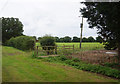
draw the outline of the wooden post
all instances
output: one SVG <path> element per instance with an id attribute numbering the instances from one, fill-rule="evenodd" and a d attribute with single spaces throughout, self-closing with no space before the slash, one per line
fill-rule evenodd
<path id="1" fill-rule="evenodd" d="M 65 49 L 65 45 L 63 43 L 63 49 Z"/>
<path id="2" fill-rule="evenodd" d="M 38 45 L 37 47 L 37 57 L 38 55 Z"/>
<path id="3" fill-rule="evenodd" d="M 81 48 L 82 41 L 82 37 L 83 25 L 83 15 L 82 17 L 82 21 L 81 26 L 80 24 L 81 30 L 80 41 L 80 50 Z"/>
<path id="4" fill-rule="evenodd" d="M 73 45 L 73 54 L 74 52 L 74 43 Z"/>
<path id="5" fill-rule="evenodd" d="M 57 46 L 55 46 L 55 54 L 57 54 Z"/>

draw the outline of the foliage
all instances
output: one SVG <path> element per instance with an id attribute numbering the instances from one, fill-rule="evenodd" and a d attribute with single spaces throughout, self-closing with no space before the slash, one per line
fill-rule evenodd
<path id="1" fill-rule="evenodd" d="M 41 42 L 39 41 L 43 38 L 42 37 L 38 37 L 38 41 Z"/>
<path id="2" fill-rule="evenodd" d="M 72 42 L 80 42 L 80 38 L 79 38 L 75 36 L 74 35 Z"/>
<path id="3" fill-rule="evenodd" d="M 64 42 L 64 38 L 60 38 L 59 41 L 60 42 Z"/>
<path id="4" fill-rule="evenodd" d="M 72 54 L 72 50 L 64 49 L 62 49 L 61 52 L 61 54 L 66 55 L 66 56 Z"/>
<path id="5" fill-rule="evenodd" d="M 68 59 L 64 56 L 60 56 L 59 59 L 59 60 L 64 61 Z"/>
<path id="6" fill-rule="evenodd" d="M 73 68 L 64 64 L 55 62 L 56 63 L 49 63 L 42 60 L 46 58 L 42 58 L 36 59 L 31 58 L 31 56 L 32 52 L 26 52 L 16 49 L 12 47 L 2 46 L 2 53 L 3 51 L 2 58 L 2 76 L 2 82 L 11 82 L 13 84 L 12 82 L 26 82 L 26 81 L 33 82 L 65 82 L 98 82 L 99 79 L 99 82 L 116 82 L 119 81 L 114 79 L 101 76 L 97 75 L 92 73 L 86 72 L 79 70 Z M 56 59 L 52 57 L 51 59 Z"/>
<path id="7" fill-rule="evenodd" d="M 17 36 L 19 37 L 11 38 L 11 39 L 7 41 L 6 45 L 9 46 L 22 50 L 31 50 L 29 49 L 33 50 L 34 48 L 35 43 L 33 38 L 28 36 Z"/>
<path id="8" fill-rule="evenodd" d="M 95 42 L 95 39 L 91 36 L 89 37 L 88 37 L 87 41 L 90 42 Z"/>
<path id="9" fill-rule="evenodd" d="M 71 59 L 75 62 L 80 62 L 80 59 L 76 58 Z"/>
<path id="10" fill-rule="evenodd" d="M 35 42 L 36 42 L 37 39 L 36 36 L 32 36 Z"/>
<path id="11" fill-rule="evenodd" d="M 108 50 L 113 50 L 117 49 L 117 46 L 115 40 L 107 40 L 107 42 L 104 42 L 104 46 L 105 44 L 104 48 Z"/>
<path id="12" fill-rule="evenodd" d="M 56 57 L 52 58 L 52 56 L 49 61 L 49 58 L 46 58 L 46 61 L 53 62 L 57 60 L 57 62 L 65 63 L 78 69 L 88 71 L 97 73 L 111 77 L 118 78 L 120 78 L 120 74 L 119 76 L 120 72 L 120 71 L 115 69 L 110 68 L 110 67 L 98 65 L 88 64 L 84 62 L 83 62 L 76 58 L 72 58 L 70 61 L 70 59 L 65 57 L 66 56 L 59 56 L 61 57 Z"/>
<path id="13" fill-rule="evenodd" d="M 55 38 L 55 42 L 60 42 L 60 41 L 59 37 L 53 37 Z"/>
<path id="14" fill-rule="evenodd" d="M 82 40 L 82 42 L 88 42 L 88 39 L 85 37 L 83 37 Z"/>
<path id="15" fill-rule="evenodd" d="M 14 17 L 10 18 L 5 18 L 3 17 L 1 18 L 2 22 L 2 40 L 3 44 L 12 37 L 20 36 L 23 35 L 23 25 L 21 21 L 20 22 L 18 18 L 12 18 Z"/>
<path id="16" fill-rule="evenodd" d="M 54 47 L 56 46 L 54 37 L 47 35 L 43 37 L 42 37 L 40 41 L 40 44 L 44 50 L 50 50 L 45 52 L 47 52 L 47 54 L 52 54 L 53 52 L 50 53 L 50 51 L 51 51 L 56 48 Z M 47 48 L 47 46 L 48 46 L 48 47 Z M 50 47 L 49 48 L 49 46 L 50 46 Z M 52 46 L 53 46 L 53 47 L 52 48 Z"/>
<path id="17" fill-rule="evenodd" d="M 71 42 L 71 37 L 67 36 L 64 37 L 64 42 Z"/>
<path id="18" fill-rule="evenodd" d="M 36 58 L 37 57 L 37 53 L 35 52 L 32 53 L 32 58 Z"/>
<path id="19" fill-rule="evenodd" d="M 103 42 L 103 38 L 101 36 L 97 36 L 99 37 L 96 37 L 96 42 L 98 42 L 102 43 Z"/>
<path id="20" fill-rule="evenodd" d="M 75 36 L 72 38 L 68 36 L 64 36 L 66 37 L 60 37 L 62 38 L 56 37 L 54 37 L 56 42 L 80 42 L 80 38 L 79 38 L 76 36 Z M 85 37 L 82 38 L 82 42 L 95 42 L 96 40 L 91 36 L 87 38 Z"/>
<path id="21" fill-rule="evenodd" d="M 120 64 L 120 63 L 104 63 L 104 67 L 105 66 L 118 69 L 119 70 L 120 70 L 120 66 L 119 68 Z"/>
<path id="22" fill-rule="evenodd" d="M 71 42 L 71 37 L 67 36 L 61 38 L 60 39 L 58 38 L 56 39 L 60 42 Z"/>
<path id="23" fill-rule="evenodd" d="M 108 46 L 113 47 L 115 46 L 110 46 L 111 44 L 117 46 L 118 50 L 118 54 L 120 59 L 120 33 L 119 35 L 120 31 L 120 26 L 119 22 L 120 24 L 120 19 L 118 19 L 120 16 L 120 2 L 113 3 L 107 2 L 109 3 L 100 2 L 102 3 L 97 2 L 93 3 L 87 2 L 83 2 L 85 5 L 86 6 L 79 11 L 82 13 L 83 17 L 87 18 L 88 23 L 90 28 L 97 28 L 98 30 L 98 34 L 99 34 L 104 37 L 104 38 L 106 41 L 110 41 L 110 45 L 105 45 Z"/>

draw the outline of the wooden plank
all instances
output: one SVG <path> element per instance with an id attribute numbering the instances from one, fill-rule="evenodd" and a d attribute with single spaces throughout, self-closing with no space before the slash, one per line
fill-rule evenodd
<path id="1" fill-rule="evenodd" d="M 57 47 L 55 46 L 38 46 L 41 47 Z"/>
<path id="2" fill-rule="evenodd" d="M 64 45 L 64 47 L 73 47 L 73 45 Z"/>
<path id="3" fill-rule="evenodd" d="M 38 45 L 37 47 L 37 57 L 38 55 Z"/>
<path id="4" fill-rule="evenodd" d="M 74 49 L 72 48 L 63 48 L 66 49 Z"/>
<path id="5" fill-rule="evenodd" d="M 55 57 L 60 55 L 48 55 L 46 56 L 37 56 L 40 57 L 44 58 L 47 57 Z"/>

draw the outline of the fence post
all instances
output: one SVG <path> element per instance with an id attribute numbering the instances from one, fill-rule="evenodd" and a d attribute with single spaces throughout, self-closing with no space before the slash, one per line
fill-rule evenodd
<path id="1" fill-rule="evenodd" d="M 37 57 L 38 55 L 38 45 L 37 47 Z"/>
<path id="2" fill-rule="evenodd" d="M 57 46 L 55 46 L 55 54 L 57 54 Z"/>
<path id="3" fill-rule="evenodd" d="M 73 54 L 74 52 L 74 43 L 73 45 Z"/>

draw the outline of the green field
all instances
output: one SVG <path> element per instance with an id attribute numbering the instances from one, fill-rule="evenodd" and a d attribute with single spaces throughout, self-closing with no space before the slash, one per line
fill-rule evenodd
<path id="1" fill-rule="evenodd" d="M 90 73 L 85 71 L 79 70 L 63 64 L 59 63 L 52 63 L 43 61 L 43 60 L 32 58 L 32 52 L 24 52 L 17 49 L 11 47 L 7 47 L 3 46 L 2 55 L 2 81 L 5 82 L 115 82 L 119 81 L 108 77 L 103 77 L 105 76 L 98 75 L 94 73 Z"/>
<path id="2" fill-rule="evenodd" d="M 103 44 L 96 42 L 83 42 L 82 45 L 82 47 L 86 47 L 95 46 L 104 47 Z M 56 42 L 57 46 L 70 45 L 76 45 L 74 46 L 79 47 L 80 43 L 76 42 L 71 42 L 73 43 L 57 43 Z M 40 46 L 40 43 L 38 42 L 37 41 L 36 46 Z"/>
<path id="3" fill-rule="evenodd" d="M 80 44 L 81 43 L 56 43 L 56 44 L 58 47 L 58 53 L 61 49 L 61 46 L 67 45 L 72 46 L 74 45 L 75 48 L 74 48 L 76 52 L 82 51 L 95 50 L 103 50 L 104 49 L 104 45 L 100 43 L 95 42 L 91 43 L 93 42 L 89 43 L 91 42 L 83 42 L 82 44 L 82 48 L 81 49 L 79 48 Z M 40 46 L 40 42 L 39 44 L 37 41 L 36 46 Z"/>

